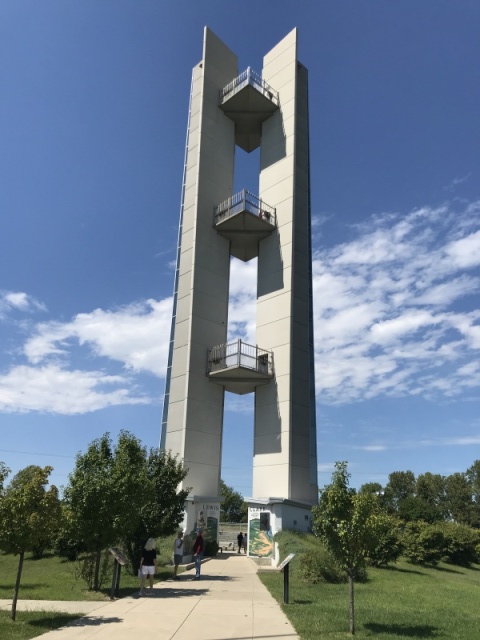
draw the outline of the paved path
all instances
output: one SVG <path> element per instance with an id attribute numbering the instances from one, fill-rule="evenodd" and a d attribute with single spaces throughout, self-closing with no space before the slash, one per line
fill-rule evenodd
<path id="1" fill-rule="evenodd" d="M 21 611 L 37 602 L 36 608 L 66 612 L 82 612 L 87 614 L 66 627 L 41 635 L 42 640 L 133 640 L 137 637 L 142 640 L 247 640 L 256 638 L 266 640 L 300 640 L 298 636 L 281 609 L 257 576 L 257 567 L 253 560 L 237 554 L 224 554 L 202 565 L 202 578 L 194 581 L 194 570 L 183 573 L 178 581 L 157 583 L 151 596 L 141 598 L 137 596 L 123 598 L 113 602 L 65 602 L 19 601 L 17 609 Z M 2 604 L 9 601 L 0 601 L 0 608 L 7 608 Z"/>

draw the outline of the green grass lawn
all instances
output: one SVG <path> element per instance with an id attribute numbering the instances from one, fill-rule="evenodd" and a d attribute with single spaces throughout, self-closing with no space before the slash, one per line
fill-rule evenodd
<path id="1" fill-rule="evenodd" d="M 15 622 L 12 621 L 8 612 L 0 611 L 0 638 L 3 640 L 27 640 L 67 624 L 79 616 L 69 614 L 45 612 L 17 612 L 17 618 Z"/>
<path id="2" fill-rule="evenodd" d="M 480 636 L 480 566 L 467 569 L 441 563 L 437 568 L 424 568 L 401 561 L 396 565 L 383 569 L 368 569 L 369 582 L 355 585 L 356 637 L 386 640 L 413 638 L 431 638 L 455 640 L 478 640 Z M 290 573 L 290 596 L 288 605 L 283 604 L 283 574 L 274 572 L 260 574 L 261 579 L 279 603 L 303 640 L 330 640 L 351 637 L 349 633 L 349 600 L 347 584 L 326 584 L 308 585 L 302 579 L 298 570 L 299 562 L 298 556 L 292 562 Z"/>
<path id="3" fill-rule="evenodd" d="M 19 594 L 19 599 L 73 601 L 78 600 L 108 600 L 110 593 L 113 574 L 113 564 L 109 570 L 104 588 L 99 592 L 88 591 L 83 580 L 76 575 L 75 562 L 70 562 L 55 556 L 48 556 L 35 561 L 26 555 L 24 563 Z M 13 596 L 18 564 L 18 556 L 0 554 L 0 599 L 11 599 Z M 127 568 L 122 568 L 120 583 L 119 597 L 129 595 L 139 590 L 139 579 L 128 572 Z M 160 567 L 155 579 L 159 581 L 169 579 L 172 575 L 172 569 L 168 567 Z"/>

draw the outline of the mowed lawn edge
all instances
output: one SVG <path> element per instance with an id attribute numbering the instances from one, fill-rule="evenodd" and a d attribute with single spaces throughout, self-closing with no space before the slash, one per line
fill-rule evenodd
<path id="1" fill-rule="evenodd" d="M 465 568 L 441 563 L 436 567 L 421 567 L 401 560 L 396 564 L 386 568 L 368 569 L 368 582 L 355 585 L 356 637 L 386 640 L 413 638 L 442 638 L 452 640 L 478 640 L 480 636 L 479 600 L 480 596 L 480 566 Z M 261 580 L 280 604 L 302 640 L 329 640 L 352 637 L 349 633 L 349 597 L 347 584 L 325 584 L 308 585 L 301 577 L 298 557 L 292 561 L 290 573 L 290 596 L 288 605 L 283 603 L 283 574 L 279 572 L 265 572 L 259 574 Z"/>
<path id="2" fill-rule="evenodd" d="M 0 638 L 3 640 L 28 640 L 71 623 L 81 616 L 67 613 L 37 611 L 39 612 L 17 612 L 16 621 L 12 621 L 10 617 L 10 613 L 6 611 L 0 611 Z"/>

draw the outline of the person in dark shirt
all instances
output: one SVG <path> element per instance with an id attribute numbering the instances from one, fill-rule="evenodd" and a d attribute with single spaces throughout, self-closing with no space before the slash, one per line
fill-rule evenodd
<path id="1" fill-rule="evenodd" d="M 140 594 L 141 596 L 146 595 L 145 587 L 146 577 L 149 576 L 150 589 L 150 593 L 153 593 L 153 580 L 156 570 L 156 543 L 153 538 L 149 538 L 146 543 L 144 548 L 142 551 L 142 556 L 140 564 L 141 578 L 141 587 Z"/>
<path id="2" fill-rule="evenodd" d="M 240 532 L 237 537 L 238 549 L 238 553 L 240 554 L 243 544 L 243 534 L 244 533 Z"/>
<path id="3" fill-rule="evenodd" d="M 195 579 L 199 579 L 201 571 L 201 563 L 203 556 L 204 546 L 204 542 L 202 532 L 199 528 L 196 531 L 196 538 L 193 547 L 193 555 L 195 559 L 195 566 L 196 574 Z"/>

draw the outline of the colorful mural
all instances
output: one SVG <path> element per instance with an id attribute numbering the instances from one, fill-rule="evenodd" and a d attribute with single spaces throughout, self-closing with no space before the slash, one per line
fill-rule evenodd
<path id="1" fill-rule="evenodd" d="M 258 509 L 250 509 L 249 514 L 248 554 L 260 557 L 272 557 L 274 549 L 272 531 L 270 525 L 270 512 L 262 512 Z"/>
<path id="2" fill-rule="evenodd" d="M 217 542 L 218 538 L 220 507 L 218 504 L 202 504 L 197 511 L 196 528 L 201 528 L 205 539 Z"/>

